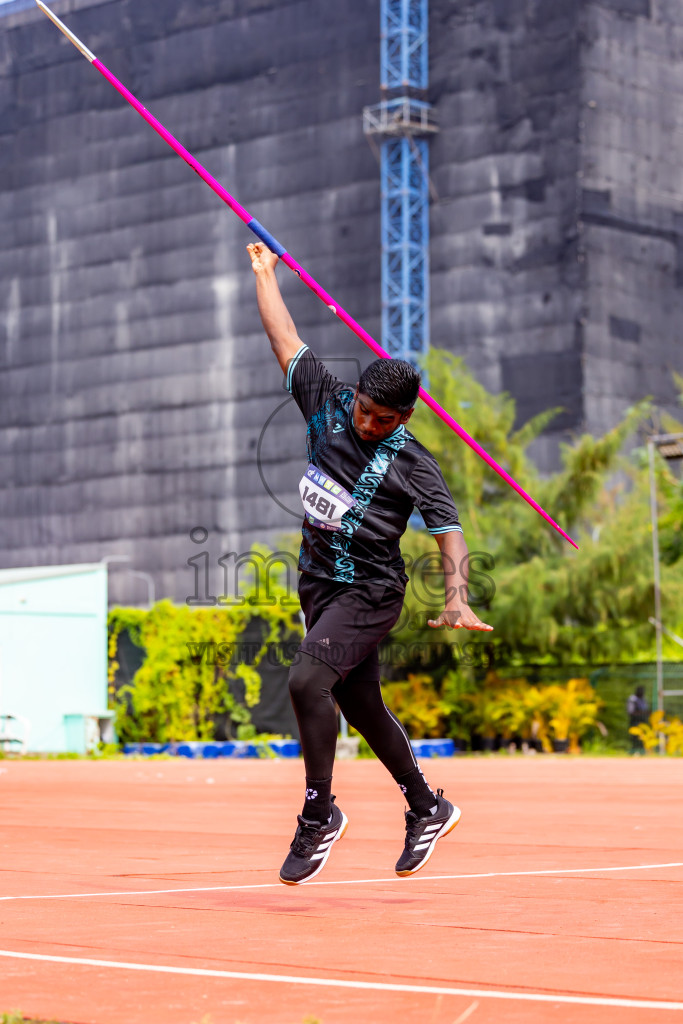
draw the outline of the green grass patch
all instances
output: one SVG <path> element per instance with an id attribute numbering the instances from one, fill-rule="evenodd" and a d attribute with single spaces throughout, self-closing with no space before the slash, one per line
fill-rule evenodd
<path id="1" fill-rule="evenodd" d="M 21 1012 L 16 1010 L 4 1013 L 0 1013 L 0 1024 L 64 1024 L 64 1022 L 60 1022 L 53 1020 L 48 1020 L 24 1017 Z"/>

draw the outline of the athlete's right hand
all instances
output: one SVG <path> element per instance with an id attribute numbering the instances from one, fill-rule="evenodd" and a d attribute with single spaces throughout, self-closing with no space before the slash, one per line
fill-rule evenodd
<path id="1" fill-rule="evenodd" d="M 264 243 L 258 242 L 247 245 L 247 250 L 251 260 L 253 270 L 256 275 L 274 269 L 278 261 L 279 257 L 268 248 Z"/>
<path id="2" fill-rule="evenodd" d="M 463 604 L 461 608 L 445 609 L 436 620 L 428 619 L 428 625 L 433 628 L 438 628 L 444 625 L 448 628 L 453 629 L 458 629 L 462 628 L 471 630 L 492 631 L 494 627 L 483 622 L 472 610 L 468 605 Z"/>

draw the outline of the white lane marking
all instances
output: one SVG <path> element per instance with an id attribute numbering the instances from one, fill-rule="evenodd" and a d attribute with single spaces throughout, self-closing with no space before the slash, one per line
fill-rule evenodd
<path id="1" fill-rule="evenodd" d="M 24 953 L 14 951 L 0 950 L 0 957 L 76 965 L 113 968 L 138 971 L 227 979 L 353 989 L 420 994 L 466 996 L 481 998 L 565 1004 L 670 1010 L 683 1010 L 683 1002 L 612 997 L 573 996 L 560 994 L 507 992 L 498 990 L 491 990 L 354 981 L 342 979 L 225 971 L 220 970 L 157 965 Z"/>
<path id="2" fill-rule="evenodd" d="M 240 891 L 269 888 L 281 889 L 281 882 L 241 885 L 175 888 L 171 889 L 98 892 L 36 895 L 0 896 L 0 901 L 66 899 L 84 898 L 137 896 L 203 892 Z M 419 881 L 442 881 L 505 877 L 516 877 L 589 873 L 649 870 L 683 867 L 683 862 L 668 863 L 584 868 L 564 868 L 509 872 L 497 872 L 434 876 L 425 875 L 415 876 Z M 310 882 L 306 885 L 353 885 L 360 886 L 379 883 L 383 884 L 392 883 L 406 884 L 404 879 L 394 875 L 382 878 L 331 880 Z"/>

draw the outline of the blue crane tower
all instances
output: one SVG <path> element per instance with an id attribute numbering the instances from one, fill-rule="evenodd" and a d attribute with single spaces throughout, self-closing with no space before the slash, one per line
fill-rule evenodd
<path id="1" fill-rule="evenodd" d="M 438 130 L 433 109 L 425 99 L 428 80 L 428 0 L 380 0 L 381 38 L 381 103 L 363 110 L 364 134 L 380 138 L 382 254 L 382 344 L 392 357 L 406 359 L 414 364 L 427 351 L 429 334 L 429 154 L 427 137 Z"/>

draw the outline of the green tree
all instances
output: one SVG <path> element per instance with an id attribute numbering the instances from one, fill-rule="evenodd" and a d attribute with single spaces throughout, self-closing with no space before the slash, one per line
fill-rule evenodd
<path id="1" fill-rule="evenodd" d="M 487 646 L 493 643 L 497 661 L 511 665 L 619 662 L 654 658 L 654 634 L 648 620 L 653 608 L 652 558 L 647 469 L 641 450 L 625 454 L 629 441 L 652 413 L 649 402 L 641 402 L 626 413 L 621 422 L 599 439 L 585 433 L 561 448 L 561 469 L 543 478 L 527 453 L 531 443 L 552 420 L 558 410 L 548 410 L 515 430 L 515 404 L 507 394 L 492 395 L 474 379 L 462 360 L 447 352 L 432 350 L 426 363 L 433 395 L 580 545 L 577 552 L 425 406 L 419 406 L 410 427 L 434 454 L 459 505 L 470 552 L 486 552 L 495 589 L 477 575 L 478 613 L 496 628 L 488 636 L 429 629 L 425 620 L 440 608 L 433 539 L 424 531 L 408 530 L 402 546 L 414 567 L 404 615 L 392 638 L 394 651 L 407 653 L 398 670 L 431 671 L 437 681 L 456 663 L 481 677 L 488 666 Z M 661 460 L 658 469 L 661 522 L 668 536 L 680 531 L 681 487 Z M 683 560 L 672 556 L 662 570 L 664 616 L 674 622 L 683 596 Z M 484 652 L 482 657 L 463 658 L 463 643 Z M 474 569 L 487 568 L 484 555 L 472 558 Z M 456 644 L 457 658 L 443 655 Z"/>

